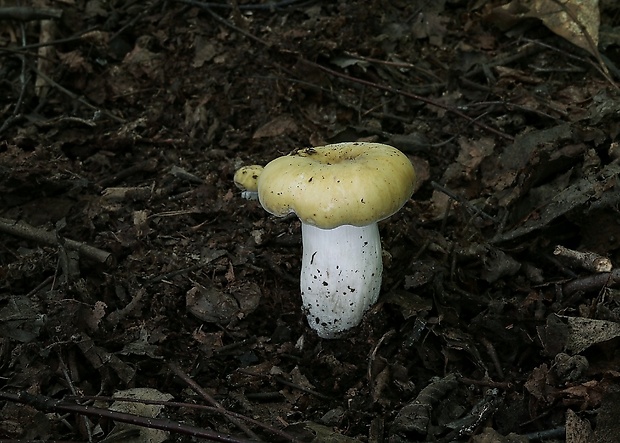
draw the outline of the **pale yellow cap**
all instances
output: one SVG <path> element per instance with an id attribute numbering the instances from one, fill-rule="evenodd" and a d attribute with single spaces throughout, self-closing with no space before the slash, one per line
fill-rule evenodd
<path id="1" fill-rule="evenodd" d="M 297 150 L 286 156 L 278 158 L 267 164 L 258 179 L 259 200 L 264 209 L 278 217 L 294 212 L 303 222 L 324 229 L 331 229 L 342 225 L 365 226 L 388 217 L 398 211 L 413 193 L 415 181 L 415 171 L 407 156 L 395 148 L 380 143 L 350 142 Z"/>
<path id="2" fill-rule="evenodd" d="M 244 166 L 237 170 L 234 175 L 233 179 L 236 186 L 240 189 L 245 191 L 256 192 L 258 187 L 257 181 L 259 177 L 263 170 L 263 167 L 259 165 L 251 165 L 249 166 Z"/>

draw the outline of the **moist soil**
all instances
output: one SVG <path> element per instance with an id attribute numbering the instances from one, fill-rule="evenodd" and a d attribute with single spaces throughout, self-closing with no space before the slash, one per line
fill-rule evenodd
<path id="1" fill-rule="evenodd" d="M 574 2 L 466 1 L 309 1 L 203 3 L 195 1 L 74 1 L 0 6 L 0 439 L 27 441 L 160 441 L 439 442 L 618 441 L 620 300 L 618 263 L 620 246 L 619 119 L 620 8 L 613 2 L 601 2 L 593 19 Z M 301 229 L 296 216 L 274 217 L 233 185 L 233 173 L 242 165 L 260 164 L 302 148 L 349 141 L 389 143 L 409 156 L 417 171 L 416 193 L 397 214 L 380 222 L 384 264 L 382 294 L 360 325 L 339 339 L 323 340 L 307 325 L 300 298 Z M 126 410 L 111 396 L 155 401 L 145 409 Z M 149 416 L 132 429 L 121 423 L 130 413 Z M 549 12 L 549 3 L 566 9 Z"/>

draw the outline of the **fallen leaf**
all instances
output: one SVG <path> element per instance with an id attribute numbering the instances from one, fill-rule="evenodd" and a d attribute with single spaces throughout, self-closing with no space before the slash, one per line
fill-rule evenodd
<path id="1" fill-rule="evenodd" d="M 580 418 L 575 412 L 570 409 L 568 409 L 566 413 L 566 441 L 573 443 L 588 443 L 594 441 L 594 435 L 589 421 L 585 419 Z"/>
<path id="2" fill-rule="evenodd" d="M 541 20 L 546 27 L 556 34 L 598 58 L 598 52 L 597 48 L 599 35 L 600 18 L 598 0 L 568 0 L 564 1 L 552 0 L 514 0 L 509 3 L 493 9 L 486 18 L 505 30 L 510 28 L 520 21 L 527 18 L 533 18 Z"/>
<path id="3" fill-rule="evenodd" d="M 580 402 L 582 410 L 598 407 L 601 403 L 606 391 L 610 388 L 607 382 L 600 382 L 597 380 L 590 380 L 590 381 L 577 385 L 568 387 L 560 392 L 565 401 L 572 404 L 576 401 Z"/>
<path id="4" fill-rule="evenodd" d="M 137 432 L 138 436 L 130 437 L 126 435 L 122 437 L 122 441 L 132 443 L 160 443 L 168 439 L 170 433 L 167 431 L 124 423 L 116 423 L 108 438 L 117 434 L 129 431 Z M 164 406 L 155 404 L 146 404 L 138 402 L 119 401 L 114 402 L 109 408 L 112 411 L 128 414 L 136 415 L 149 418 L 155 418 L 160 414 Z M 173 400 L 173 395 L 162 393 L 156 389 L 148 388 L 133 388 L 128 390 L 116 391 L 113 395 L 114 398 L 126 398 L 136 400 L 158 401 L 160 402 Z"/>
<path id="5" fill-rule="evenodd" d="M 569 352 L 575 353 L 579 353 L 591 346 L 595 344 L 607 341 L 620 336 L 620 324 L 615 322 L 603 320 L 592 319 L 577 317 L 560 317 L 567 319 L 569 327 L 569 334 L 566 347 Z"/>
<path id="6" fill-rule="evenodd" d="M 267 138 L 274 137 L 282 135 L 293 132 L 297 129 L 297 125 L 292 117 L 284 115 L 285 116 L 280 116 L 273 119 L 256 130 L 252 138 L 256 139 L 263 138 Z"/>

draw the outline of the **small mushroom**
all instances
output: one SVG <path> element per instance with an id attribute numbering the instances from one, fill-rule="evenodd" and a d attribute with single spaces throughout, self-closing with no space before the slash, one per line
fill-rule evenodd
<path id="1" fill-rule="evenodd" d="M 257 165 L 251 165 L 249 166 L 243 166 L 236 171 L 233 178 L 234 183 L 242 192 L 242 197 L 249 200 L 258 200 L 258 178 L 263 170 L 263 166 Z"/>
<path id="2" fill-rule="evenodd" d="M 357 142 L 335 144 L 322 147 L 302 149 L 271 161 L 258 177 L 258 192 L 259 200 L 264 209 L 277 216 L 284 216 L 293 212 L 301 219 L 303 251 L 300 283 L 303 306 L 310 326 L 323 338 L 336 338 L 343 332 L 359 324 L 365 311 L 376 302 L 380 291 L 383 265 L 380 238 L 377 222 L 397 212 L 412 195 L 415 181 L 415 171 L 409 159 L 397 149 L 383 144 Z"/>

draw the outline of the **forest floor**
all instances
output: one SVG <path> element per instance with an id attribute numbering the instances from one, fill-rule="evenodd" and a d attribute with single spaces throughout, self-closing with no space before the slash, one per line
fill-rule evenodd
<path id="1" fill-rule="evenodd" d="M 197 1 L 62 0 L 33 8 L 0 6 L 0 439 L 39 441 L 187 441 L 420 442 L 620 442 L 620 267 L 620 145 L 620 6 L 610 1 L 584 11 L 576 1 L 439 1 L 363 0 L 201 3 Z M 379 223 L 384 254 L 383 286 L 379 300 L 351 333 L 334 340 L 320 339 L 307 323 L 300 300 L 301 232 L 297 217 L 275 218 L 254 201 L 243 199 L 233 183 L 233 172 L 242 165 L 263 164 L 296 149 L 346 141 L 389 143 L 409 156 L 417 171 L 416 193 L 397 214 Z M 121 422 L 133 413 L 151 416 L 134 429 Z M 150 405 L 115 401 L 111 397 L 154 400 Z"/>

